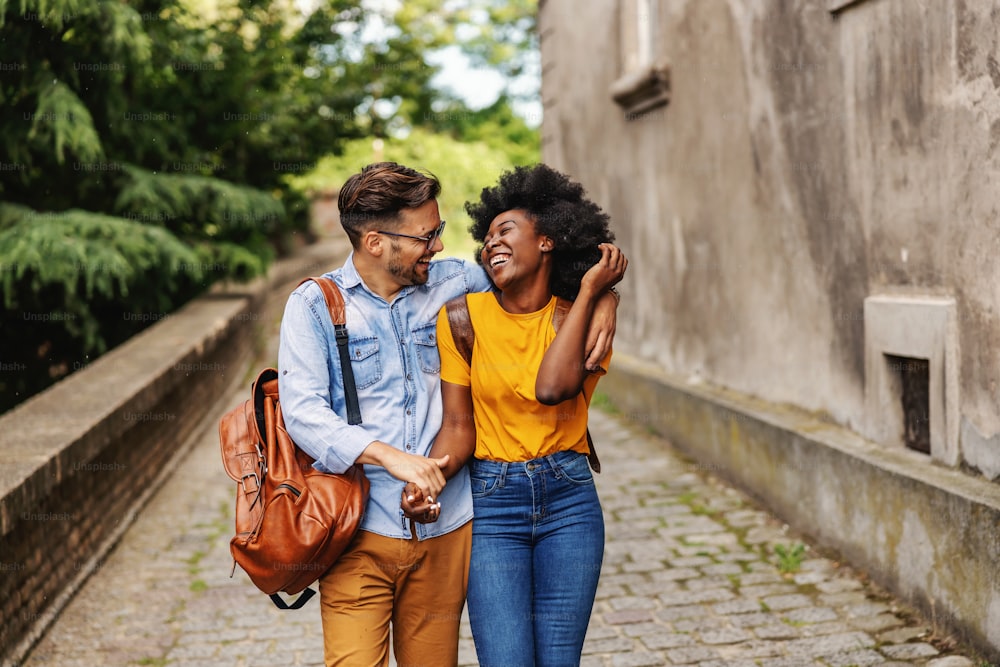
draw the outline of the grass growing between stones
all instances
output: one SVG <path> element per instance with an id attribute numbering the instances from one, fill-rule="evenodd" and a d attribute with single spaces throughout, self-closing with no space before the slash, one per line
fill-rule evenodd
<path id="1" fill-rule="evenodd" d="M 139 660 L 131 664 L 147 666 L 152 667 L 164 667 L 168 662 L 166 658 L 157 658 L 147 657 Z"/>
<path id="2" fill-rule="evenodd" d="M 786 574 L 790 574 L 798 571 L 805 557 L 805 545 L 801 543 L 797 543 L 788 546 L 781 544 L 774 545 L 774 551 L 778 559 L 778 568 L 781 573 Z"/>
<path id="3" fill-rule="evenodd" d="M 701 498 L 698 493 L 690 492 L 685 492 L 676 497 L 677 502 L 688 506 L 693 514 L 699 516 L 709 516 L 711 517 L 719 513 L 712 510 L 701 502 Z"/>

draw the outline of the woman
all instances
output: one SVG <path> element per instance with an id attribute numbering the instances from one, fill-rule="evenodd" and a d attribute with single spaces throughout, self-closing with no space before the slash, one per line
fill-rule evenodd
<path id="1" fill-rule="evenodd" d="M 445 420 L 430 456 L 452 455 L 448 476 L 470 458 L 474 513 L 468 600 L 472 629 L 480 665 L 578 665 L 597 587 L 604 546 L 603 516 L 588 462 L 587 409 L 599 375 L 603 373 L 611 354 L 593 371 L 584 367 L 586 332 L 597 298 L 621 279 L 627 265 L 608 228 L 608 216 L 585 197 L 583 187 L 543 164 L 503 174 L 497 186 L 483 190 L 479 203 L 465 205 L 474 222 L 471 232 L 482 244 L 479 259 L 498 291 L 466 297 L 474 338 L 470 365 L 459 351 L 444 308 L 437 319 Z M 416 511 L 426 511 L 432 521 L 441 507 L 414 497 Z M 558 297 L 573 301 L 569 309 L 555 331 Z"/>

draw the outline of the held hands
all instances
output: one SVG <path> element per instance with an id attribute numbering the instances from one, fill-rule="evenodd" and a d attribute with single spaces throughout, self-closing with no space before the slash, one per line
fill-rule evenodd
<path id="1" fill-rule="evenodd" d="M 446 483 L 443 471 L 449 460 L 448 454 L 438 459 L 409 454 L 392 448 L 383 465 L 392 476 L 402 481 L 412 483 L 425 495 L 431 498 L 436 498 L 442 491 Z"/>
<path id="2" fill-rule="evenodd" d="M 595 297 L 619 282 L 623 277 L 628 264 L 628 261 L 617 246 L 609 243 L 603 243 L 598 246 L 601 251 L 601 259 L 585 273 L 581 281 L 581 292 L 586 289 Z"/>
<path id="3" fill-rule="evenodd" d="M 395 478 L 408 484 L 411 493 L 404 493 L 402 501 L 414 504 L 409 510 L 420 514 L 416 515 L 406 514 L 412 518 L 423 522 L 436 520 L 441 505 L 432 501 L 442 493 L 446 483 L 444 472 L 450 460 L 450 455 L 434 458 L 409 454 L 381 441 L 373 441 L 356 460 L 360 463 L 379 465 Z M 430 504 L 436 504 L 435 512 L 430 511 Z M 413 501 L 405 500 L 410 496 L 414 497 Z"/>
<path id="4" fill-rule="evenodd" d="M 436 496 L 425 495 L 417 485 L 412 482 L 408 482 L 403 489 L 401 500 L 401 507 L 405 516 L 420 523 L 433 523 L 440 517 L 441 505 L 439 501 L 435 502 Z"/>
<path id="5" fill-rule="evenodd" d="M 449 455 L 439 458 L 431 458 L 399 453 L 408 458 L 396 468 L 387 468 L 392 475 L 407 482 L 402 493 L 401 508 L 407 517 L 421 523 L 428 523 L 436 521 L 440 513 L 441 505 L 436 500 L 445 486 L 446 480 L 442 471 L 446 466 L 449 459 Z"/>

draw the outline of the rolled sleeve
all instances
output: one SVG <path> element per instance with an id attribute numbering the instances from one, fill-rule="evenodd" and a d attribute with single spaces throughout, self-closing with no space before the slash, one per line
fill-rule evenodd
<path id="1" fill-rule="evenodd" d="M 334 409 L 331 387 L 330 368 L 339 368 L 339 359 L 331 359 L 331 350 L 315 302 L 308 299 L 306 288 L 292 293 L 286 305 L 280 328 L 278 360 L 280 403 L 286 429 L 295 444 L 317 461 L 319 468 L 327 472 L 341 473 L 349 468 L 374 440 L 362 427 L 348 424 Z M 320 295 L 318 307 L 326 309 L 325 303 Z M 314 285 L 310 285 L 315 291 L 320 289 Z"/>

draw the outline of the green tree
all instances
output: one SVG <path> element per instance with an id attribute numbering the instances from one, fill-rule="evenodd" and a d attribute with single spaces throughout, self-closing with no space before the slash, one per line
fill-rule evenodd
<path id="1" fill-rule="evenodd" d="M 79 0 L 24 0 L 14 4 L 0 2 L 0 60 L 7 71 L 0 83 L 0 132 L 5 138 L 5 161 L 0 167 L 0 281 L 3 293 L 3 361 L 14 363 L 18 372 L 0 374 L 0 410 L 9 407 L 154 322 L 221 277 L 244 279 L 260 274 L 285 236 L 305 229 L 305 201 L 281 181 L 284 174 L 304 171 L 345 137 L 360 136 L 352 111 L 365 95 L 360 85 L 335 88 L 323 75 L 326 44 L 341 39 L 328 29 L 335 18 L 361 12 L 356 2 L 333 2 L 307 18 L 282 3 L 218 3 L 216 16 L 209 22 L 182 2 L 83 2 Z"/>

